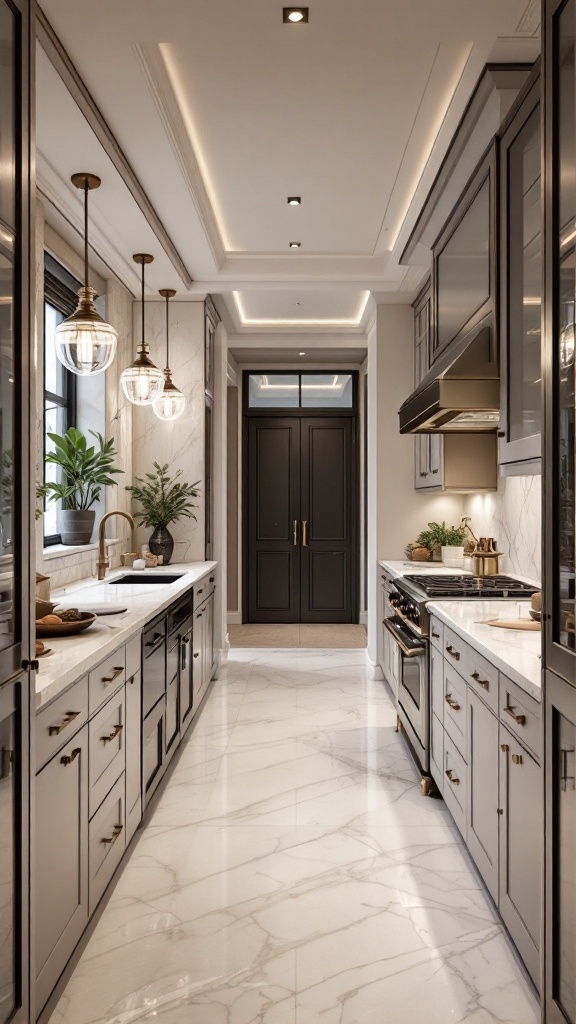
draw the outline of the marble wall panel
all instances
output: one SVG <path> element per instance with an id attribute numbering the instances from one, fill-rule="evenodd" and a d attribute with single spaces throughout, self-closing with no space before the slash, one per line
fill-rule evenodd
<path id="1" fill-rule="evenodd" d="M 541 476 L 524 476 L 499 477 L 497 493 L 471 496 L 467 499 L 465 514 L 472 516 L 471 526 L 477 536 L 493 536 L 496 540 L 498 549 L 505 554 L 500 566 L 504 573 L 514 573 L 539 582 L 542 574 L 541 555 L 542 529 L 541 490 Z"/>

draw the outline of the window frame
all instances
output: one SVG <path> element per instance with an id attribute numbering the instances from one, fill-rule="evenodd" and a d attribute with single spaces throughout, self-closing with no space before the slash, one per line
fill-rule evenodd
<path id="1" fill-rule="evenodd" d="M 45 253 L 44 259 L 43 334 L 43 480 L 45 483 L 46 435 L 46 405 L 47 401 L 65 410 L 67 427 L 76 425 L 77 413 L 77 385 L 76 376 L 64 367 L 65 396 L 46 390 L 46 325 L 45 306 L 50 305 L 66 317 L 72 314 L 77 306 L 77 290 L 82 285 L 49 254 Z M 43 544 L 44 548 L 62 543 L 61 534 L 43 534 Z"/>
<path id="2" fill-rule="evenodd" d="M 328 416 L 333 415 L 354 417 L 358 415 L 359 371 L 347 368 L 343 369 L 282 369 L 275 366 L 265 369 L 252 369 L 243 371 L 243 405 L 246 415 L 253 416 L 268 416 L 277 414 L 280 409 L 283 416 L 294 416 L 303 418 L 309 416 L 323 415 Z M 278 407 L 274 406 L 258 407 L 251 407 L 249 397 L 249 376 L 263 374 L 273 376 L 277 374 L 284 375 L 289 374 L 299 377 L 299 403 L 301 399 L 301 386 L 303 379 L 309 376 L 343 374 L 349 375 L 352 380 L 352 403 L 351 407 L 325 406 L 294 406 Z"/>

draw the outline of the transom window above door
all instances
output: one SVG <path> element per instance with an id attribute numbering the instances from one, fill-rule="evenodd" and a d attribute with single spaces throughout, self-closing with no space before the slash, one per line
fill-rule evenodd
<path id="1" fill-rule="evenodd" d="M 250 409 L 279 408 L 352 409 L 354 404 L 353 374 L 333 371 L 326 373 L 291 373 L 265 372 L 248 374 L 248 405 Z"/>

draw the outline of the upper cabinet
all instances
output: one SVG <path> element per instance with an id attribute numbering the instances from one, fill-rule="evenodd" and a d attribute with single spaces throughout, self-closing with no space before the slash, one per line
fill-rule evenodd
<path id="1" fill-rule="evenodd" d="M 501 414 L 499 433 L 499 458 L 501 470 L 505 475 L 540 472 L 542 413 L 541 386 L 542 215 L 540 74 L 538 67 L 532 76 L 511 120 L 506 126 L 500 142 L 500 247 L 499 251 Z"/>

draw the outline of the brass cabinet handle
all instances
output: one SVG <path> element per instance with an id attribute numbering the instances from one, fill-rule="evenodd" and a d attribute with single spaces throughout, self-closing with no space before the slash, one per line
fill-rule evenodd
<path id="1" fill-rule="evenodd" d="M 514 754 L 513 753 L 511 759 L 514 764 L 520 765 L 523 763 L 523 759 L 522 755 Z"/>
<path id="2" fill-rule="evenodd" d="M 209 582 L 211 583 L 215 582 L 215 576 L 211 576 L 210 578 L 209 576 Z"/>
<path id="3" fill-rule="evenodd" d="M 199 656 L 199 652 L 195 652 L 193 655 L 193 656 L 196 660 Z"/>
<path id="4" fill-rule="evenodd" d="M 114 670 L 112 675 L 108 677 L 102 677 L 101 682 L 105 684 L 109 684 L 113 682 L 124 670 L 124 666 L 118 667 L 114 666 Z"/>
<path id="5" fill-rule="evenodd" d="M 440 638 L 440 634 L 436 633 L 437 632 L 432 631 L 432 637 L 438 639 Z"/>
<path id="6" fill-rule="evenodd" d="M 116 825 L 113 830 L 113 833 L 111 837 L 105 837 L 101 839 L 101 843 L 106 844 L 113 844 L 119 836 L 123 829 L 123 825 Z"/>
<path id="7" fill-rule="evenodd" d="M 452 710 L 457 711 L 461 709 L 461 705 L 449 695 L 445 695 L 444 698 L 445 702 L 450 706 Z"/>
<path id="8" fill-rule="evenodd" d="M 439 473 L 439 470 L 437 469 L 433 469 L 432 472 L 433 476 L 434 475 Z"/>
<path id="9" fill-rule="evenodd" d="M 478 671 L 476 671 L 471 674 L 471 678 L 487 691 L 489 690 L 489 680 L 482 680 Z"/>
<path id="10" fill-rule="evenodd" d="M 516 714 L 513 707 L 509 706 L 505 706 L 503 710 L 507 714 L 514 719 L 517 724 L 523 726 L 526 724 L 526 716 L 521 714 L 519 715 Z"/>
<path id="11" fill-rule="evenodd" d="M 445 773 L 446 776 L 451 783 L 456 786 L 460 784 L 460 782 L 459 778 L 454 778 L 453 775 L 453 770 L 446 770 Z"/>
<path id="12" fill-rule="evenodd" d="M 509 746 L 510 745 L 503 743 L 500 748 L 503 753 L 505 753 L 509 751 Z"/>
<path id="13" fill-rule="evenodd" d="M 308 536 L 307 532 L 308 528 L 308 523 L 306 520 L 302 520 L 302 547 L 308 547 Z"/>
<path id="14" fill-rule="evenodd" d="M 458 661 L 458 659 L 459 661 L 461 656 L 459 652 L 455 650 L 454 649 L 451 645 L 447 645 L 446 648 L 447 653 L 449 653 L 451 657 Z"/>
<path id="15" fill-rule="evenodd" d="M 101 739 L 103 743 L 107 743 L 113 741 L 119 734 L 123 728 L 123 724 L 118 724 L 110 735 L 106 736 L 102 736 Z"/>
<path id="16" fill-rule="evenodd" d="M 63 721 L 60 725 L 56 726 L 50 726 L 48 731 L 50 736 L 59 735 L 75 718 L 79 716 L 80 712 L 74 712 L 71 711 L 67 712 Z"/>
<path id="17" fill-rule="evenodd" d="M 298 522 L 295 518 L 293 521 L 293 545 L 297 547 L 298 541 Z"/>
<path id="18" fill-rule="evenodd" d="M 81 748 L 75 748 L 70 755 L 64 755 L 60 760 L 62 764 L 67 766 L 75 760 L 81 753 Z"/>
<path id="19" fill-rule="evenodd" d="M 204 588 L 200 588 L 202 589 L 198 589 L 197 592 L 198 595 L 202 594 L 204 592 Z"/>

